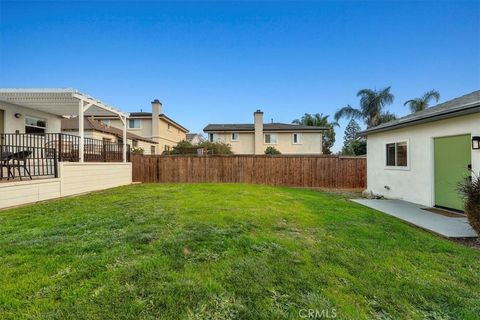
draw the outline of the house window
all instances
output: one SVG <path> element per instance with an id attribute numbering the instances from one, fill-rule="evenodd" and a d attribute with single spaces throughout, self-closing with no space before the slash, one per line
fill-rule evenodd
<path id="1" fill-rule="evenodd" d="M 132 140 L 132 147 L 137 148 L 138 146 L 138 141 L 136 140 Z"/>
<path id="2" fill-rule="evenodd" d="M 292 136 L 292 143 L 295 144 L 301 144 L 301 134 L 299 133 L 293 133 Z"/>
<path id="3" fill-rule="evenodd" d="M 99 121 L 103 124 L 107 126 L 110 126 L 111 122 L 111 120 L 109 119 L 102 119 Z"/>
<path id="4" fill-rule="evenodd" d="M 397 143 L 392 143 L 386 144 L 386 166 L 391 167 L 407 167 L 408 163 L 408 153 L 407 142 L 399 142 Z"/>
<path id="5" fill-rule="evenodd" d="M 155 154 L 155 146 L 151 145 L 153 146 L 150 146 L 150 152 L 152 155 Z"/>
<path id="6" fill-rule="evenodd" d="M 276 144 L 277 142 L 277 135 L 275 134 L 265 134 L 264 137 L 264 143 L 267 144 Z"/>
<path id="7" fill-rule="evenodd" d="M 45 133 L 47 124 L 46 120 L 33 117 L 29 116 L 25 116 L 25 133 Z"/>
<path id="8" fill-rule="evenodd" d="M 137 129 L 141 128 L 141 120 L 139 119 L 129 119 L 128 124 L 128 128 L 131 129 Z"/>
<path id="9" fill-rule="evenodd" d="M 209 139 L 210 142 L 214 142 L 214 134 L 213 133 L 209 133 L 208 135 Z"/>
<path id="10" fill-rule="evenodd" d="M 239 133 L 231 133 L 231 141 L 239 141 Z"/>
<path id="11" fill-rule="evenodd" d="M 169 124 L 167 124 L 167 129 L 170 130 L 171 130 L 171 125 Z"/>

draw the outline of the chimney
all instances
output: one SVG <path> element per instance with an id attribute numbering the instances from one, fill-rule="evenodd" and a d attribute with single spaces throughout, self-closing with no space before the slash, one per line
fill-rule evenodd
<path id="1" fill-rule="evenodd" d="M 162 103 L 157 99 L 156 99 L 152 101 L 152 129 L 151 136 L 152 140 L 159 142 L 160 136 L 160 121 L 159 116 L 161 112 L 162 107 Z"/>
<path id="2" fill-rule="evenodd" d="M 254 132 L 255 130 L 254 139 L 254 153 L 257 154 L 263 154 L 264 152 L 263 147 L 264 143 L 263 138 L 263 113 L 262 111 L 258 109 L 258 110 L 254 112 Z"/>

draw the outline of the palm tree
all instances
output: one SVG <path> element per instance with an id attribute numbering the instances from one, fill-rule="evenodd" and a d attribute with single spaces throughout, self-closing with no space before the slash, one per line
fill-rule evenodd
<path id="1" fill-rule="evenodd" d="M 388 87 L 380 90 L 362 89 L 357 93 L 357 97 L 360 97 L 360 108 L 354 108 L 349 105 L 342 108 L 335 113 L 334 117 L 336 121 L 343 117 L 363 120 L 367 126 L 367 129 L 395 119 L 395 115 L 387 111 L 383 111 L 385 106 L 393 103 L 394 97 L 390 91 L 391 87 Z"/>
<path id="2" fill-rule="evenodd" d="M 335 142 L 335 134 L 334 127 L 340 127 L 337 121 L 332 122 L 328 122 L 329 115 L 325 115 L 317 113 L 318 114 L 313 114 L 305 113 L 300 119 L 296 119 L 292 121 L 292 123 L 310 126 L 315 126 L 329 128 L 322 136 L 322 150 L 324 154 L 330 154 L 331 152 L 330 148 L 332 147 Z"/>
<path id="3" fill-rule="evenodd" d="M 438 91 L 434 90 L 429 90 L 431 91 L 425 92 L 423 96 L 419 98 L 409 100 L 404 103 L 404 106 L 409 105 L 411 112 L 413 113 L 424 110 L 424 109 L 428 108 L 429 104 L 432 99 L 435 99 L 436 102 L 438 102 L 440 98 L 440 95 Z"/>

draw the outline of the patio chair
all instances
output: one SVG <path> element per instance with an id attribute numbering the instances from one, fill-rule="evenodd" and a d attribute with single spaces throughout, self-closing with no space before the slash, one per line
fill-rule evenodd
<path id="1" fill-rule="evenodd" d="M 22 180 L 22 176 L 19 168 L 23 168 L 24 172 L 28 174 L 28 175 L 31 181 L 32 177 L 28 168 L 27 167 L 27 162 L 28 158 L 32 153 L 32 151 L 24 150 L 11 154 L 7 159 L 7 169 L 9 173 L 9 175 L 8 180 L 10 177 L 10 171 L 12 174 L 12 178 L 15 178 L 14 173 L 15 168 L 17 168 L 20 180 Z M 11 161 L 12 163 L 9 162 Z"/>
<path id="2" fill-rule="evenodd" d="M 57 153 L 59 159 L 65 161 L 74 162 L 78 160 L 78 151 L 75 147 L 72 141 L 56 140 L 52 140 L 54 141 L 47 142 L 45 145 L 47 152 L 47 158 L 51 158 L 55 157 L 55 153 Z"/>
<path id="3" fill-rule="evenodd" d="M 3 180 L 3 169 L 6 168 L 7 170 L 7 175 L 8 179 L 10 179 L 10 175 L 13 179 L 14 177 L 14 175 L 9 166 L 8 163 L 10 161 L 10 157 L 13 153 L 11 152 L 0 150 L 0 180 Z"/>

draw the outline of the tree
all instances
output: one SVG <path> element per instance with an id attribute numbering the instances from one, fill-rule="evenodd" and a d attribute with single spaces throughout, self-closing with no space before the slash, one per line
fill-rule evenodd
<path id="1" fill-rule="evenodd" d="M 356 140 L 357 138 L 358 133 L 361 129 L 358 123 L 353 119 L 352 118 L 346 127 L 344 135 L 344 140 L 343 144 L 342 153 L 344 155 L 354 155 L 353 151 L 351 147 L 352 142 Z"/>
<path id="2" fill-rule="evenodd" d="M 423 96 L 422 97 L 409 100 L 404 103 L 404 107 L 408 105 L 412 113 L 413 113 L 424 110 L 429 107 L 430 101 L 435 98 L 435 102 L 438 102 L 440 98 L 440 94 L 438 91 L 434 90 L 430 90 L 430 91 L 425 92 Z"/>
<path id="3" fill-rule="evenodd" d="M 366 155 L 367 153 L 367 143 L 366 139 L 362 138 L 358 138 L 352 142 L 350 146 L 354 156 Z"/>
<path id="4" fill-rule="evenodd" d="M 358 137 L 358 133 L 362 130 L 359 125 L 354 119 L 351 119 L 347 126 L 345 130 L 344 139 L 344 144 L 341 153 L 343 155 L 366 155 L 366 141 L 364 138 Z"/>
<path id="5" fill-rule="evenodd" d="M 335 141 L 335 132 L 334 128 L 340 125 L 336 122 L 329 122 L 328 119 L 329 115 L 325 115 L 317 113 L 318 114 L 312 114 L 306 113 L 299 119 L 295 119 L 292 123 L 309 126 L 313 126 L 324 127 L 328 129 L 322 136 L 322 152 L 325 154 L 331 154 L 330 148 L 334 145 Z"/>
<path id="6" fill-rule="evenodd" d="M 363 120 L 368 128 L 370 128 L 395 119 L 395 115 L 389 112 L 384 110 L 385 106 L 392 104 L 395 96 L 390 92 L 390 87 L 379 90 L 363 89 L 357 93 L 357 97 L 360 97 L 360 108 L 354 108 L 349 105 L 346 106 L 337 111 L 334 116 L 335 122 L 342 118 L 350 118 Z"/>

